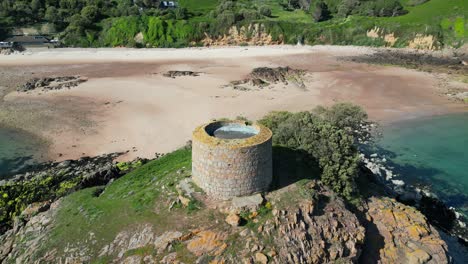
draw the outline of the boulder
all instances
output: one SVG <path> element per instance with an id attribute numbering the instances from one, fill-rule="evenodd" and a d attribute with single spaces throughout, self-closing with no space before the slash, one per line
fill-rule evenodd
<path id="1" fill-rule="evenodd" d="M 261 194 L 255 194 L 255 195 L 239 197 L 234 197 L 232 200 L 232 205 L 233 209 L 238 209 L 240 210 L 245 209 L 253 211 L 258 209 L 262 203 L 263 203 L 264 199 Z"/>
<path id="2" fill-rule="evenodd" d="M 231 212 L 227 217 L 225 220 L 228 224 L 234 227 L 239 226 L 241 221 L 241 219 L 239 215 L 233 212 Z"/>
<path id="3" fill-rule="evenodd" d="M 256 262 L 263 264 L 267 264 L 268 263 L 268 259 L 267 256 L 260 252 L 258 252 L 255 254 L 255 258 Z"/>

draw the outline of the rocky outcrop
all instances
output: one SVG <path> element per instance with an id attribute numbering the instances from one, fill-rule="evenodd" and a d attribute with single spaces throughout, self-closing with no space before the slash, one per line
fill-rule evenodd
<path id="1" fill-rule="evenodd" d="M 119 177 L 127 172 L 119 164 L 112 162 L 116 158 L 124 153 L 112 153 L 93 157 L 84 157 L 77 160 L 67 160 L 60 162 L 52 162 L 40 164 L 30 168 L 28 172 L 17 174 L 8 179 L 0 180 L 0 191 L 6 195 L 0 197 L 0 233 L 12 227 L 12 223 L 13 217 L 22 214 L 23 221 L 27 221 L 29 217 L 35 213 L 47 210 L 47 205 L 61 197 L 80 189 L 94 186 L 105 185 L 112 180 Z M 135 164 L 143 164 L 146 160 L 137 160 Z M 26 210 L 21 213 L 20 209 L 26 207 Z M 127 166 L 130 170 L 133 166 Z M 15 199 L 10 198 L 17 196 Z"/>
<path id="2" fill-rule="evenodd" d="M 199 76 L 200 73 L 199 72 L 187 71 L 180 71 L 174 70 L 176 71 L 169 71 L 163 74 L 163 76 L 171 78 L 174 78 L 184 76 L 195 76 L 193 77 Z"/>
<path id="3" fill-rule="evenodd" d="M 279 223 L 277 236 L 279 256 L 279 263 L 325 263 L 338 261 L 347 262 L 351 262 L 356 261 L 360 254 L 360 249 L 365 237 L 365 231 L 354 214 L 347 210 L 341 201 L 337 200 L 325 204 L 324 208 L 319 208 L 318 204 L 311 202 L 306 202 L 300 205 L 297 209 L 289 211 L 280 211 L 275 219 L 275 223 Z"/>
<path id="4" fill-rule="evenodd" d="M 125 253 L 131 250 L 150 246 L 155 248 L 158 253 L 161 253 L 171 246 L 171 243 L 177 241 L 182 237 L 182 233 L 175 231 L 167 231 L 158 236 L 153 229 L 151 225 L 145 224 L 136 227 L 134 230 L 121 231 L 110 244 L 102 248 L 99 253 L 99 257 L 108 256 L 116 256 L 115 261 L 122 261 Z"/>
<path id="5" fill-rule="evenodd" d="M 447 246 L 435 228 L 428 224 L 427 219 L 418 211 L 415 208 L 404 205 L 390 198 L 372 198 L 367 202 L 368 209 L 366 217 L 369 222 L 367 227 L 366 238 L 366 246 L 361 260 L 366 263 L 449 263 L 450 259 L 447 256 Z"/>
<path id="6" fill-rule="evenodd" d="M 163 224 L 136 219 L 120 230 L 112 230 L 112 237 L 98 237 L 90 230 L 83 230 L 84 234 L 81 238 L 68 243 L 62 248 L 46 248 L 48 241 L 53 241 L 53 229 L 58 202 L 43 202 L 30 204 L 15 221 L 13 227 L 0 237 L 0 262 L 11 263 L 18 261 L 22 263 L 87 263 L 97 260 L 104 260 L 114 263 L 311 263 L 431 263 L 449 263 L 448 250 L 438 233 L 416 209 L 402 204 L 390 198 L 374 197 L 358 210 L 350 210 L 347 204 L 319 181 L 314 180 L 293 184 L 275 191 L 229 202 L 214 202 L 192 185 L 190 178 L 184 177 L 177 182 L 172 181 L 166 185 L 151 181 L 151 186 L 160 191 L 162 198 L 153 202 L 169 206 L 171 199 L 163 200 L 168 197 L 189 197 L 203 204 L 195 211 L 191 212 L 180 206 L 166 212 L 157 211 L 170 219 Z M 53 165 L 63 170 L 76 167 L 75 161 L 67 161 Z M 182 175 L 185 167 L 172 170 L 173 175 Z M 91 199 L 102 199 L 109 195 L 99 197 L 93 192 Z M 79 167 L 92 168 L 89 164 L 80 163 Z M 122 164 L 115 167 L 132 167 L 128 164 Z M 101 189 L 111 193 L 113 188 Z M 145 211 L 150 216 L 156 211 Z M 99 167 L 105 170 L 105 163 Z"/>
<path id="7" fill-rule="evenodd" d="M 430 52 L 409 50 L 391 49 L 376 49 L 373 53 L 360 56 L 356 56 L 341 58 L 343 59 L 363 63 L 389 65 L 393 65 L 422 70 L 422 71 L 443 73 L 441 72 L 461 74 L 464 75 L 468 74 L 468 68 L 464 63 L 465 55 L 460 52 L 451 51 L 443 52 Z"/>
<path id="8" fill-rule="evenodd" d="M 105 174 L 108 170 L 112 171 L 117 169 L 117 167 L 113 162 L 113 160 L 123 154 L 123 152 L 118 152 L 92 157 L 85 157 L 75 160 L 67 160 L 59 162 L 49 162 L 36 165 L 26 169 L 27 172 L 14 175 L 8 179 L 0 180 L 0 186 L 11 184 L 15 182 L 27 181 L 37 179 L 41 179 L 50 175 L 68 175 L 72 177 L 74 175 L 84 175 L 84 180 L 83 184 L 85 188 L 92 185 L 90 182 L 102 181 L 95 178 L 100 178 L 98 174 Z M 106 182 L 110 179 L 108 178 Z"/>
<path id="9" fill-rule="evenodd" d="M 271 85 L 280 83 L 284 85 L 288 85 L 291 84 L 302 89 L 306 89 L 304 79 L 306 72 L 302 70 L 294 69 L 287 66 L 285 67 L 276 67 L 278 68 L 262 67 L 254 68 L 247 78 L 243 80 L 232 81 L 229 86 L 236 90 L 244 91 L 248 91 L 252 88 L 262 88 L 267 87 Z"/>
<path id="10" fill-rule="evenodd" d="M 65 76 L 61 77 L 52 77 L 38 78 L 34 78 L 24 84 L 17 89 L 18 92 L 28 92 L 33 90 L 40 89 L 43 91 L 55 90 L 59 90 L 64 88 L 68 88 L 75 87 L 82 83 L 87 81 L 87 79 L 79 76 Z"/>
<path id="11" fill-rule="evenodd" d="M 275 68 L 263 67 L 254 68 L 250 74 L 250 79 L 255 80 L 259 79 L 265 82 L 276 83 L 281 82 L 287 84 L 292 78 L 302 76 L 304 73 L 304 71 L 291 68 L 287 66 L 285 67 L 279 67 Z"/>
<path id="12" fill-rule="evenodd" d="M 49 259 L 47 254 L 40 259 L 34 262 L 32 260 L 34 256 L 33 255 L 46 239 L 53 225 L 55 216 L 57 212 L 57 209 L 60 203 L 60 199 L 50 205 L 46 211 L 33 216 L 26 222 L 19 218 L 16 219 L 14 227 L 0 236 L 0 263 L 9 263 L 13 262 L 20 263 L 32 263 L 51 262 L 53 259 Z"/>
<path id="13" fill-rule="evenodd" d="M 251 24 L 247 26 L 243 26 L 239 28 L 234 26 L 229 29 L 228 33 L 218 37 L 207 35 L 209 34 L 205 33 L 205 38 L 201 41 L 204 46 L 215 46 L 238 45 L 268 45 L 283 44 L 281 37 L 277 40 L 273 40 L 273 38 L 267 31 L 264 25 L 260 24 Z"/>
<path id="14" fill-rule="evenodd" d="M 226 249 L 228 245 L 224 241 L 227 237 L 226 233 L 212 231 L 210 230 L 205 230 L 201 231 L 197 231 L 193 232 L 193 238 L 188 241 L 187 245 L 187 249 L 195 255 L 199 257 L 205 255 L 218 256 Z"/>

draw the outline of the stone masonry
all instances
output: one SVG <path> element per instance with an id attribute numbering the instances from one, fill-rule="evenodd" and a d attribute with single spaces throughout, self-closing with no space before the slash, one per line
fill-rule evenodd
<path id="1" fill-rule="evenodd" d="M 224 139 L 216 138 L 208 134 L 207 127 L 215 125 L 219 127 L 227 122 L 214 122 L 199 127 L 194 131 L 192 145 L 192 173 L 194 181 L 201 188 L 209 195 L 215 198 L 225 200 L 238 196 L 243 196 L 268 190 L 270 184 L 272 180 L 272 132 L 267 128 L 261 125 L 253 125 L 259 132 L 258 134 L 248 138 L 242 139 Z"/>

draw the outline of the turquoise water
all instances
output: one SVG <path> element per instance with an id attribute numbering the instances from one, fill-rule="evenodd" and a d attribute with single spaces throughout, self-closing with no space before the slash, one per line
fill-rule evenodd
<path id="1" fill-rule="evenodd" d="M 408 183 L 425 185 L 430 187 L 433 192 L 450 206 L 458 208 L 468 215 L 468 113 L 463 114 L 456 114 L 402 122 L 384 127 L 384 136 L 380 143 L 382 148 L 388 151 L 387 156 L 395 167 L 395 171 L 401 175 L 401 179 Z"/>
<path id="2" fill-rule="evenodd" d="M 0 179 L 8 176 L 26 167 L 44 159 L 46 150 L 43 142 L 36 137 L 20 130 L 2 127 L 0 125 Z"/>

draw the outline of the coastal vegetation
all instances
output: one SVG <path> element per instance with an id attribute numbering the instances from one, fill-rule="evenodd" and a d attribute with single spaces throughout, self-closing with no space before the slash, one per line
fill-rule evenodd
<path id="1" fill-rule="evenodd" d="M 340 103 L 329 108 L 319 107 L 309 112 L 292 113 L 288 112 L 273 112 L 258 121 L 273 130 L 273 142 L 277 147 L 289 149 L 289 152 L 297 152 L 294 156 L 300 155 L 306 151 L 306 166 L 308 171 L 318 171 L 321 181 L 335 192 L 349 200 L 359 197 L 356 181 L 358 176 L 359 156 L 356 144 L 362 124 L 367 121 L 367 115 L 360 107 L 346 103 Z M 160 167 L 163 162 L 158 160 L 150 163 L 149 167 L 144 164 L 145 160 L 136 160 L 132 162 L 120 162 L 112 165 L 107 157 L 90 159 L 87 167 L 79 162 L 72 163 L 54 164 L 39 173 L 30 173 L 33 178 L 26 180 L 12 180 L 0 186 L 0 226 L 3 230 L 13 225 L 14 218 L 19 216 L 32 203 L 53 201 L 81 189 L 105 184 L 110 178 L 117 178 L 131 171 L 135 171 L 124 177 L 134 182 L 134 175 L 145 174 L 140 177 L 152 177 L 153 170 L 162 171 Z M 182 165 L 190 169 L 190 150 L 183 150 L 171 155 L 182 159 L 171 159 L 171 166 Z M 136 189 L 124 183 L 126 190 L 135 192 Z M 146 199 L 145 189 L 141 189 L 142 199 Z M 80 170 L 82 167 L 95 169 Z M 314 178 L 311 173 L 305 177 Z M 283 177 L 277 172 L 277 177 Z M 284 152 L 275 153 L 284 155 Z"/>
<path id="2" fill-rule="evenodd" d="M 151 259 L 164 264 L 170 255 L 186 263 L 193 263 L 198 260 L 208 261 L 223 259 L 228 263 L 238 263 L 242 257 L 254 255 L 254 259 L 287 261 L 288 256 L 307 256 L 311 263 L 320 263 L 324 258 L 338 261 L 375 258 L 372 252 L 373 239 L 380 236 L 379 231 L 389 233 L 389 238 L 385 237 L 385 252 L 397 252 L 390 255 L 381 252 L 382 256 L 391 263 L 403 259 L 424 259 L 428 257 L 413 253 L 414 247 L 423 248 L 430 258 L 446 260 L 446 248 L 438 234 L 427 222 L 426 218 L 414 208 L 403 205 L 392 199 L 373 197 L 365 201 L 369 209 L 361 212 L 350 210 L 347 202 L 340 198 L 334 190 L 346 196 L 350 181 L 355 179 L 357 173 L 350 164 L 337 164 L 346 173 L 340 178 L 327 178 L 323 171 L 333 171 L 336 167 L 326 168 L 329 164 L 318 163 L 323 170 L 319 179 L 304 169 L 302 180 L 289 182 L 288 188 L 270 190 L 256 207 L 240 209 L 238 213 L 230 213 L 227 217 L 222 208 L 212 208 L 213 201 L 191 182 L 191 148 L 185 147 L 146 163 L 116 163 L 116 167 L 132 171 L 106 184 L 101 183 L 81 189 L 74 187 L 74 192 L 51 204 L 49 209 L 36 210 L 26 223 L 16 219 L 16 229 L 11 229 L 0 238 L 2 245 L 1 257 L 5 263 L 12 263 L 17 259 L 27 262 L 71 259 L 83 262 L 106 263 L 134 259 Z M 298 155 L 304 152 L 316 154 L 307 147 L 316 140 L 325 145 L 322 152 L 333 151 L 338 152 L 334 158 L 326 155 L 325 159 L 332 163 L 354 156 L 352 127 L 357 127 L 356 122 L 365 121 L 366 115 L 360 108 L 349 104 L 340 104 L 327 108 L 320 108 L 313 111 L 297 113 L 277 112 L 268 115 L 261 121 L 282 135 L 292 132 L 291 126 L 300 122 L 308 128 L 296 129 L 302 140 L 283 143 L 283 136 L 274 139 L 277 149 L 287 149 Z M 374 230 L 356 216 L 360 214 L 372 216 Z M 331 145 L 348 148 L 349 153 L 342 152 Z M 275 171 L 275 177 L 285 177 L 285 171 Z M 302 164 L 315 167 L 314 162 Z M 378 188 L 373 188 L 369 192 L 378 192 Z M 338 254 L 327 254 L 334 249 Z M 432 245 L 429 251 L 425 245 Z M 189 185 L 183 187 L 182 181 Z M 283 163 L 291 161 L 282 159 Z"/>
<path id="3" fill-rule="evenodd" d="M 355 143 L 362 130 L 361 125 L 367 121 L 367 115 L 363 109 L 357 106 L 346 103 L 340 103 L 329 108 L 319 107 L 313 111 L 293 113 L 287 112 L 273 112 L 258 121 L 273 130 L 273 143 L 281 146 L 303 151 L 310 155 L 309 164 L 318 164 L 321 171 L 320 176 L 322 182 L 330 187 L 337 193 L 348 199 L 351 199 L 357 196 L 356 179 L 358 175 L 358 167 L 360 162 L 358 149 Z"/>
<path id="4" fill-rule="evenodd" d="M 49 24 L 47 33 L 59 38 L 66 46 L 95 47 L 114 47 L 118 46 L 137 47 L 181 47 L 193 45 L 201 45 L 203 39 L 208 35 L 216 38 L 228 33 L 232 27 L 240 27 L 254 24 L 262 25 L 262 32 L 271 36 L 273 41 L 291 44 L 299 42 L 309 44 L 323 44 L 385 46 L 401 47 L 408 46 L 418 48 L 439 48 L 445 46 L 460 47 L 467 38 L 466 32 L 468 7 L 465 0 L 429 0 L 307 0 L 303 1 L 265 0 L 248 1 L 210 0 L 196 1 L 182 0 L 177 2 L 178 8 L 159 8 L 161 1 L 157 0 L 132 1 L 128 0 L 100 1 L 41 0 L 27 1 L 0 0 L 0 39 L 21 28 L 28 27 L 42 27 Z M 247 32 L 251 35 L 260 32 Z"/>

